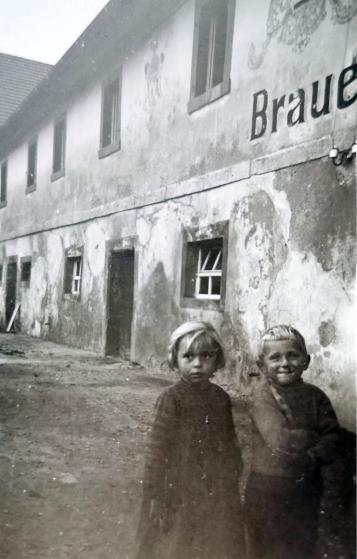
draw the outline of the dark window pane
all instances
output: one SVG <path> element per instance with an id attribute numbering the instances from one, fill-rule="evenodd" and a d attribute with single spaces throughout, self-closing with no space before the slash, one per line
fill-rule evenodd
<path id="1" fill-rule="evenodd" d="M 54 135 L 54 151 L 53 168 L 53 172 L 57 172 L 63 169 L 64 165 L 64 142 L 65 128 L 65 124 L 64 120 L 63 120 L 55 124 Z"/>
<path id="2" fill-rule="evenodd" d="M 31 272 L 31 263 L 30 261 L 28 262 L 23 262 L 21 266 L 21 281 L 24 282 L 28 283 L 30 282 Z"/>
<path id="3" fill-rule="evenodd" d="M 196 74 L 196 88 L 195 95 L 197 96 L 206 91 L 207 87 L 208 60 L 209 50 L 210 26 L 211 21 L 210 6 L 206 6 L 202 8 L 200 17 L 199 26 L 197 61 Z"/>
<path id="4" fill-rule="evenodd" d="M 197 243 L 187 243 L 186 262 L 185 271 L 185 275 L 184 296 L 188 297 L 192 297 L 194 295 L 196 278 L 198 263 L 198 248 Z"/>
<path id="5" fill-rule="evenodd" d="M 208 294 L 209 278 L 207 277 L 201 277 L 200 279 L 200 283 L 199 294 Z"/>
<path id="6" fill-rule="evenodd" d="M 0 202 L 5 202 L 7 197 L 7 162 L 4 162 L 1 166 L 1 181 L 0 198 Z"/>
<path id="7" fill-rule="evenodd" d="M 30 186 L 34 184 L 36 179 L 36 170 L 37 148 L 37 142 L 33 142 L 33 143 L 29 145 L 28 152 L 28 161 L 27 182 L 27 186 Z"/>
<path id="8" fill-rule="evenodd" d="M 223 81 L 226 50 L 226 46 L 228 15 L 228 0 L 211 0 L 202 7 L 199 18 L 198 35 L 198 44 L 196 66 L 196 80 L 195 95 L 198 96 Z"/>
<path id="9" fill-rule="evenodd" d="M 212 295 L 220 295 L 221 291 L 221 278 L 219 277 L 212 277 Z"/>
<path id="10" fill-rule="evenodd" d="M 64 288 L 64 292 L 67 293 L 71 293 L 72 278 L 73 272 L 73 258 L 67 258 L 65 264 L 65 271 Z"/>
<path id="11" fill-rule="evenodd" d="M 209 256 L 206 264 L 204 269 L 208 271 L 208 270 L 212 270 L 218 255 L 220 249 L 218 248 L 213 248 L 205 252 L 204 258 L 204 262 L 209 252 Z"/>
<path id="12" fill-rule="evenodd" d="M 102 133 L 101 138 L 101 146 L 105 147 L 114 143 L 117 139 L 118 121 L 118 111 L 119 89 L 119 81 L 117 78 L 115 81 L 109 84 L 104 88 L 103 97 Z"/>
<path id="13" fill-rule="evenodd" d="M 216 22 L 215 36 L 214 55 L 211 88 L 223 81 L 226 47 L 227 25 L 228 6 L 226 2 L 221 2 L 216 12 L 216 17 L 215 24 Z"/>

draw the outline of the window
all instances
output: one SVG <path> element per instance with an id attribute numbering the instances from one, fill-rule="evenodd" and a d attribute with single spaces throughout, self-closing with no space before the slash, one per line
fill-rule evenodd
<path id="1" fill-rule="evenodd" d="M 120 102 L 121 80 L 121 76 L 117 76 L 109 81 L 108 81 L 103 85 L 102 92 L 101 130 L 100 141 L 99 157 L 103 157 L 112 153 L 120 148 Z"/>
<path id="2" fill-rule="evenodd" d="M 0 264 L 0 284 L 2 283 L 3 275 L 3 264 Z"/>
<path id="3" fill-rule="evenodd" d="M 74 256 L 67 256 L 65 264 L 65 271 L 64 292 L 65 294 L 79 296 L 80 294 L 81 282 L 82 260 L 82 255 L 76 255 Z"/>
<path id="4" fill-rule="evenodd" d="M 230 72 L 234 17 L 235 0 L 196 0 L 195 23 L 191 77 L 191 90 L 188 111 L 192 112 L 222 96 L 230 91 Z"/>
<path id="5" fill-rule="evenodd" d="M 0 207 L 2 207 L 6 206 L 7 200 L 7 182 L 8 168 L 7 161 L 5 161 L 1 164 L 0 181 Z"/>
<path id="6" fill-rule="evenodd" d="M 193 251 L 196 257 L 197 263 L 197 269 L 195 283 L 194 297 L 198 298 L 213 299 L 220 299 L 221 293 L 222 263 L 222 239 L 213 239 L 215 240 L 195 243 L 189 243 L 188 247 L 188 251 Z"/>
<path id="7" fill-rule="evenodd" d="M 53 171 L 51 179 L 53 181 L 64 175 L 65 171 L 65 149 L 66 127 L 66 121 L 64 117 L 55 123 L 54 128 L 53 153 Z"/>
<path id="8" fill-rule="evenodd" d="M 31 259 L 26 257 L 21 259 L 21 282 L 23 287 L 29 287 L 30 285 L 31 273 Z"/>
<path id="9" fill-rule="evenodd" d="M 206 306 L 214 308 L 221 306 L 224 301 L 225 293 L 226 260 L 227 244 L 228 222 L 221 222 L 205 230 L 189 230 L 185 231 L 183 258 L 182 304 L 189 306 Z"/>
<path id="10" fill-rule="evenodd" d="M 28 145 L 28 153 L 27 176 L 27 192 L 30 192 L 36 189 L 37 160 L 37 139 L 33 141 Z"/>

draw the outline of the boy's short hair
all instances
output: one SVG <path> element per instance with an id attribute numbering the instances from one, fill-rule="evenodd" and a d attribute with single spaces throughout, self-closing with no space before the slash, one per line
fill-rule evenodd
<path id="1" fill-rule="evenodd" d="M 201 321 L 188 321 L 179 326 L 172 334 L 170 340 L 168 350 L 168 363 L 171 369 L 177 368 L 177 355 L 179 344 L 182 338 L 187 336 L 189 337 L 189 347 L 197 340 L 203 336 L 207 342 L 212 344 L 217 351 L 216 360 L 216 365 L 217 369 L 223 368 L 225 365 L 225 358 L 223 344 L 219 335 L 213 326 L 209 322 Z"/>
<path id="2" fill-rule="evenodd" d="M 261 337 L 260 350 L 260 355 L 262 352 L 264 347 L 264 343 L 268 341 L 273 341 L 290 339 L 295 341 L 303 352 L 308 355 L 304 337 L 302 335 L 298 330 L 289 325 L 280 324 L 272 327 L 268 329 L 263 333 Z"/>

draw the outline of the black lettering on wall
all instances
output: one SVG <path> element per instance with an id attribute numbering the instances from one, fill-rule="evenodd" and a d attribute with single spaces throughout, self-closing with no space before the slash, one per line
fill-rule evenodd
<path id="1" fill-rule="evenodd" d="M 305 112 L 306 95 L 309 95 L 302 87 L 287 96 L 287 94 L 274 98 L 272 102 L 271 111 L 272 124 L 271 133 L 277 132 L 278 126 L 278 120 L 282 120 L 278 113 L 283 110 L 287 111 L 286 124 L 290 127 L 300 123 L 304 123 L 307 116 Z M 330 114 L 333 96 L 334 74 L 329 74 L 323 80 L 317 80 L 312 83 L 311 94 L 311 106 L 306 110 L 311 111 L 311 116 L 314 120 L 324 115 Z M 337 81 L 336 102 L 337 109 L 343 109 L 352 105 L 357 99 L 357 62 L 355 62 L 342 70 Z M 265 134 L 270 116 L 268 112 L 268 93 L 265 88 L 253 94 L 253 112 L 252 119 L 251 140 L 259 138 Z M 286 96 L 288 101 L 287 106 L 285 110 L 285 100 Z"/>
<path id="2" fill-rule="evenodd" d="M 352 95 L 345 97 L 344 91 L 351 83 L 357 79 L 357 64 L 353 64 L 342 71 L 339 77 L 338 83 L 337 102 L 337 107 L 340 109 L 346 108 L 355 102 L 357 98 L 357 91 Z M 346 76 L 350 73 L 351 74 L 346 80 Z"/>
<path id="3" fill-rule="evenodd" d="M 277 130 L 277 123 L 278 113 L 279 109 L 284 107 L 285 99 L 285 95 L 281 96 L 283 97 L 273 99 L 272 121 L 272 132 L 276 132 Z"/>
<path id="4" fill-rule="evenodd" d="M 293 126 L 300 123 L 304 122 L 305 98 L 305 92 L 303 88 L 299 88 L 296 93 L 291 93 L 289 96 L 289 104 L 291 104 L 294 100 L 298 100 L 298 104 L 289 111 L 287 117 L 287 123 L 289 127 Z M 297 117 L 294 118 L 294 113 L 298 112 Z"/>
<path id="5" fill-rule="evenodd" d="M 321 109 L 317 109 L 317 105 L 319 86 L 319 81 L 313 82 L 312 87 L 311 114 L 313 118 L 317 118 L 330 112 L 329 106 L 330 104 L 330 98 L 331 86 L 332 74 L 326 77 L 325 81 L 324 100 Z"/>
<path id="6" fill-rule="evenodd" d="M 265 133 L 267 125 L 267 121 L 266 112 L 268 101 L 268 92 L 264 89 L 259 91 L 253 95 L 253 112 L 252 123 L 251 140 L 261 137 Z M 258 101 L 259 95 L 263 99 L 262 103 L 262 107 L 258 110 Z M 261 130 L 257 131 L 257 122 L 260 118 L 260 129 Z"/>

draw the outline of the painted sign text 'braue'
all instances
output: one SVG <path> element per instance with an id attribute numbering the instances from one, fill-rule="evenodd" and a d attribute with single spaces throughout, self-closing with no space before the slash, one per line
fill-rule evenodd
<path id="1" fill-rule="evenodd" d="M 253 94 L 253 110 L 251 136 L 251 140 L 262 137 L 270 125 L 272 134 L 278 130 L 278 114 L 286 113 L 286 122 L 287 126 L 291 127 L 304 122 L 307 116 L 307 112 L 310 108 L 311 117 L 315 119 L 330 113 L 331 97 L 331 88 L 333 73 L 325 77 L 324 85 L 317 81 L 313 82 L 311 88 L 311 102 L 307 110 L 306 96 L 305 90 L 301 88 L 289 94 L 285 94 L 280 97 L 274 98 L 269 107 L 269 98 L 267 90 L 263 89 Z M 354 103 L 357 99 L 357 91 L 352 92 L 352 85 L 357 79 L 357 64 L 353 64 L 343 69 L 340 74 L 337 83 L 337 96 L 336 105 L 338 109 L 345 109 Z M 324 92 L 321 96 L 320 88 L 324 86 Z"/>

